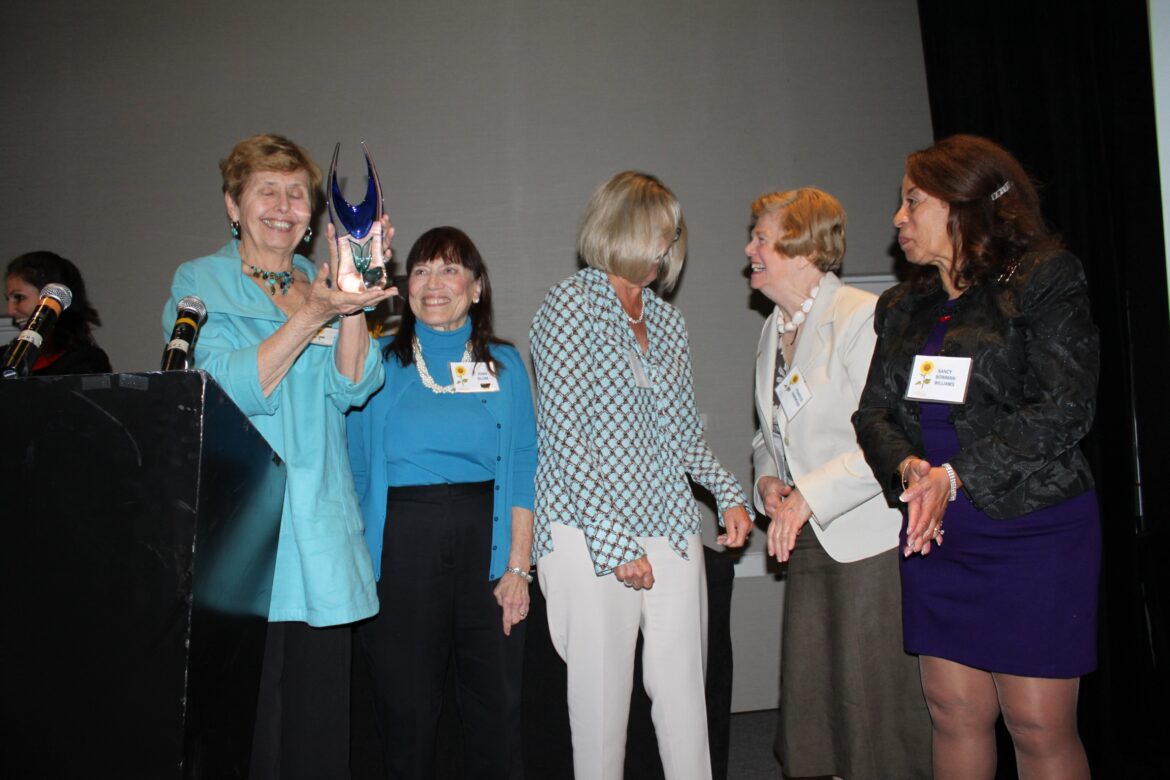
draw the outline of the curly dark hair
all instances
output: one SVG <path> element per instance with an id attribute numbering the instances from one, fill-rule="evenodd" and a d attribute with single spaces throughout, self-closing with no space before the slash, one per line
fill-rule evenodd
<path id="1" fill-rule="evenodd" d="M 471 340 L 473 361 L 492 364 L 490 344 L 505 345 L 511 343 L 495 336 L 493 330 L 492 292 L 486 266 L 478 250 L 467 234 L 455 227 L 442 226 L 430 229 L 421 235 L 410 249 L 406 263 L 407 278 L 418 263 L 441 257 L 445 263 L 455 263 L 467 268 L 480 283 L 480 298 L 469 309 L 472 325 Z M 416 328 L 416 317 L 408 305 L 404 310 L 396 336 L 383 350 L 384 357 L 396 356 L 402 366 L 409 366 L 413 361 L 412 346 Z M 502 366 L 495 364 L 495 371 L 501 370 Z"/>
<path id="2" fill-rule="evenodd" d="M 46 340 L 45 352 L 66 351 L 77 346 L 94 344 L 91 327 L 99 327 L 101 322 L 98 312 L 90 303 L 80 271 L 72 262 L 50 251 L 35 251 L 18 256 L 8 263 L 5 279 L 15 276 L 39 290 L 52 283 L 59 283 L 68 287 L 72 294 L 72 304 L 60 314 L 55 326 Z"/>
<path id="3" fill-rule="evenodd" d="M 956 288 L 961 289 L 996 278 L 1002 274 L 1026 252 L 1059 248 L 1062 244 L 1060 237 L 1050 231 L 1043 218 L 1035 185 L 1022 166 L 1009 152 L 988 139 L 972 135 L 954 135 L 909 155 L 906 162 L 906 176 L 920 189 L 947 204 L 949 211 L 947 229 L 954 249 L 951 273 Z M 920 287 L 931 287 L 939 282 L 934 269 L 920 268 L 916 280 Z"/>

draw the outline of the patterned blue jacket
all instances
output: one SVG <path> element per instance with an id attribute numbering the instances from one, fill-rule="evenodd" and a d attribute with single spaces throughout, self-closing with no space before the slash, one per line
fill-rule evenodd
<path id="1" fill-rule="evenodd" d="M 721 515 L 732 506 L 748 504 L 737 479 L 721 467 L 706 443 L 694 398 L 691 361 L 685 324 L 679 311 L 648 289 L 642 291 L 650 350 L 643 356 L 619 301 L 604 272 L 588 267 L 551 289 L 536 317 L 529 336 L 537 380 L 539 457 L 536 478 L 534 557 L 552 552 L 550 523 L 557 522 L 583 531 L 598 576 L 646 554 L 635 537 L 667 537 L 676 553 L 686 558 L 686 539 L 700 530 L 701 519 L 686 475 L 713 493 Z M 632 362 L 639 354 L 649 387 L 637 387 Z"/>

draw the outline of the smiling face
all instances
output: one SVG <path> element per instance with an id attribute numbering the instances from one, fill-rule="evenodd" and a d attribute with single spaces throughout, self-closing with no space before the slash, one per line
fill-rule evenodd
<path id="1" fill-rule="evenodd" d="M 944 271 L 949 271 L 953 260 L 954 246 L 948 231 L 949 207 L 947 203 L 921 190 L 909 177 L 904 176 L 901 190 L 901 205 L 894 217 L 893 223 L 898 229 L 898 242 L 909 262 L 918 265 L 934 265 Z"/>
<path id="2" fill-rule="evenodd" d="M 312 210 L 309 174 L 304 170 L 285 172 L 259 170 L 250 174 L 240 194 L 238 203 L 225 192 L 225 202 L 230 220 L 240 222 L 240 239 L 243 253 L 248 254 L 256 251 L 290 257 L 308 228 Z"/>
<path id="3" fill-rule="evenodd" d="M 16 274 L 7 277 L 6 286 L 7 313 L 13 320 L 15 325 L 22 328 L 31 316 L 39 301 L 40 293 L 38 289 Z"/>
<path id="4" fill-rule="evenodd" d="M 449 262 L 440 256 L 427 261 L 421 261 L 415 264 L 409 273 L 409 305 L 417 320 L 437 330 L 443 331 L 456 330 L 463 326 L 472 303 L 480 297 L 481 286 L 469 269 L 456 262 Z"/>
<path id="5" fill-rule="evenodd" d="M 750 285 L 752 289 L 758 290 L 775 303 L 784 303 L 789 292 L 801 296 L 807 295 L 807 282 L 803 273 L 810 264 L 805 258 L 789 257 L 776 249 L 776 241 L 782 232 L 780 211 L 763 212 L 758 217 L 745 251 L 750 263 Z"/>

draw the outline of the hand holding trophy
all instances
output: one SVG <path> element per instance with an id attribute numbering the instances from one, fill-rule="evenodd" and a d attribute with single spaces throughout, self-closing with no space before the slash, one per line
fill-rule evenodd
<path id="1" fill-rule="evenodd" d="M 347 292 L 361 292 L 373 288 L 383 288 L 388 280 L 383 252 L 382 193 L 378 176 L 367 148 L 363 141 L 362 146 L 367 166 L 367 189 L 363 201 L 354 207 L 345 200 L 338 185 L 336 171 L 341 143 L 336 144 L 327 183 L 329 217 L 334 227 L 338 261 L 338 266 L 335 270 L 338 288 Z"/>

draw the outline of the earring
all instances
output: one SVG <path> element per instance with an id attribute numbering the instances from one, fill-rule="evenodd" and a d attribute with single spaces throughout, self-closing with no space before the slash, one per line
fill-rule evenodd
<path id="1" fill-rule="evenodd" d="M 479 297 L 475 297 L 473 300 L 473 305 L 478 304 L 480 300 L 480 298 Z"/>
<path id="2" fill-rule="evenodd" d="M 231 235 L 235 238 L 240 238 L 240 222 L 235 220 L 232 221 L 230 221 L 230 229 Z"/>
<path id="3" fill-rule="evenodd" d="M 311 226 L 307 228 L 306 232 L 303 237 L 302 241 L 304 244 L 308 244 L 311 242 L 313 235 L 313 230 Z"/>

